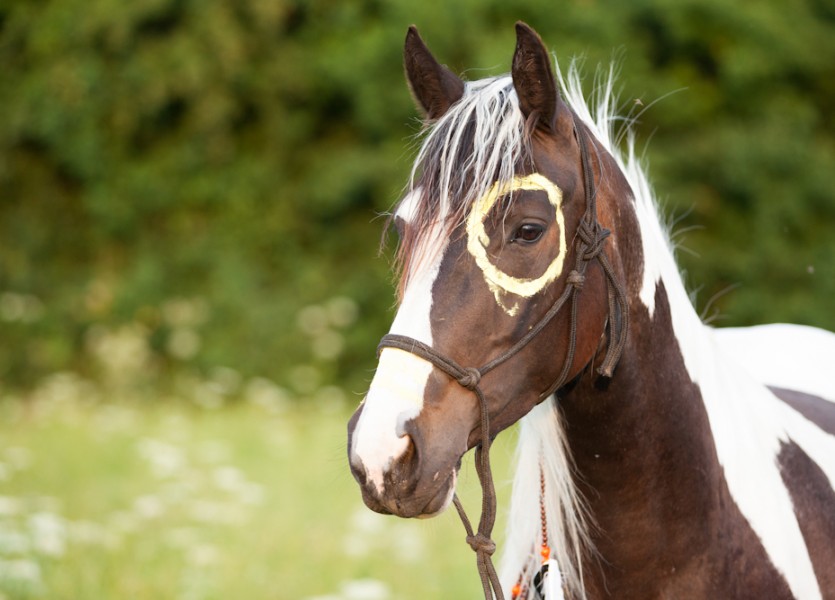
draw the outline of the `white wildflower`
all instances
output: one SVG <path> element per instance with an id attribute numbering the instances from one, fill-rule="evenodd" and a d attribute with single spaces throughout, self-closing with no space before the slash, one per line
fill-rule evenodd
<path id="1" fill-rule="evenodd" d="M 229 466 L 217 467 L 213 472 L 213 478 L 216 486 L 221 489 L 228 492 L 236 492 L 246 481 L 245 477 L 241 471 L 235 467 Z"/>
<path id="2" fill-rule="evenodd" d="M 0 496 L 0 517 L 8 517 L 17 515 L 21 513 L 23 506 L 22 501 L 18 498 L 7 496 Z"/>
<path id="3" fill-rule="evenodd" d="M 166 509 L 165 505 L 161 499 L 154 495 L 144 495 L 135 499 L 133 506 L 134 512 L 141 518 L 145 520 L 150 520 L 158 518 L 164 514 Z"/>
<path id="4" fill-rule="evenodd" d="M 17 529 L 7 525 L 0 524 L 0 555 L 4 555 L 8 556 L 15 555 L 25 555 L 30 551 L 31 547 L 29 537 Z"/>
<path id="5" fill-rule="evenodd" d="M 43 585 L 41 569 L 37 562 L 27 559 L 16 559 L 8 560 L 0 559 L 0 582 L 6 581 L 14 584 L 18 586 L 24 586 L 28 588 L 39 588 Z"/>
<path id="6" fill-rule="evenodd" d="M 221 560 L 221 553 L 217 547 L 209 544 L 198 544 L 189 548 L 187 555 L 187 560 L 190 565 L 197 567 L 210 567 L 218 564 Z"/>
<path id="7" fill-rule="evenodd" d="M 48 512 L 38 512 L 30 515 L 28 521 L 33 548 L 37 553 L 53 557 L 59 557 L 64 555 L 66 551 L 66 543 L 67 529 L 65 519 L 57 514 Z"/>
<path id="8" fill-rule="evenodd" d="M 186 465 L 186 459 L 181 449 L 168 443 L 153 439 L 147 438 L 139 441 L 138 447 L 139 455 L 147 461 L 154 475 L 160 478 L 165 478 L 172 477 L 181 473 Z"/>
<path id="9" fill-rule="evenodd" d="M 371 579 L 361 579 L 344 582 L 341 587 L 342 596 L 347 600 L 388 600 L 391 596 L 388 586 L 383 582 Z"/>
<path id="10" fill-rule="evenodd" d="M 32 453 L 28 448 L 20 446 L 12 446 L 5 449 L 3 455 L 7 463 L 16 471 L 22 471 L 30 468 L 33 462 Z"/>

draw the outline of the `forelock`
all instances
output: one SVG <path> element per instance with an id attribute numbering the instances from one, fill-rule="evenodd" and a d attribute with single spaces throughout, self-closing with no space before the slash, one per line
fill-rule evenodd
<path id="1" fill-rule="evenodd" d="M 510 182 L 522 166 L 531 162 L 530 141 L 511 76 L 506 75 L 467 83 L 464 96 L 437 121 L 427 126 L 421 133 L 423 140 L 413 167 L 406 196 L 413 202 L 410 224 L 400 242 L 396 259 L 400 280 L 401 295 L 410 276 L 411 267 L 410 260 L 416 248 L 423 244 L 431 224 L 442 223 L 448 235 L 465 221 L 474 202 L 486 193 L 495 182 Z"/>

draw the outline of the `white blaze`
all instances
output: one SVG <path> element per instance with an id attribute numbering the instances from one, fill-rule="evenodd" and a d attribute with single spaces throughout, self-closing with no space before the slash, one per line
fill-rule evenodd
<path id="1" fill-rule="evenodd" d="M 408 439 L 403 435 L 403 423 L 417 416 L 423 407 L 424 390 L 432 368 L 431 364 L 408 352 L 392 348 L 384 348 L 381 353 L 377 369 L 364 402 L 364 407 L 353 435 L 352 455 L 364 465 L 367 478 L 382 492 L 384 474 L 390 466 L 408 447 Z M 417 252 L 403 298 L 389 333 L 408 336 L 432 346 L 430 315 L 432 304 L 432 291 L 447 244 L 441 223 L 437 223 Z M 413 216 L 413 203 L 419 199 L 416 192 L 404 200 L 397 215 L 407 221 Z"/>

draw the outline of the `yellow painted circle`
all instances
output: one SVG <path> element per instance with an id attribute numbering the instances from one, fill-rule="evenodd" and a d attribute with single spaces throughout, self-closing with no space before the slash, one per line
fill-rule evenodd
<path id="1" fill-rule="evenodd" d="M 474 203 L 467 222 L 467 249 L 473 256 L 491 289 L 495 293 L 500 290 L 523 297 L 531 297 L 555 280 L 562 273 L 566 252 L 565 227 L 562 206 L 562 192 L 555 184 L 541 174 L 536 173 L 525 176 L 518 176 L 502 185 L 497 181 L 488 192 Z M 546 192 L 549 201 L 555 208 L 556 221 L 559 231 L 559 251 L 557 255 L 542 275 L 534 279 L 517 278 L 501 271 L 488 259 L 487 250 L 489 239 L 484 227 L 484 221 L 488 213 L 499 198 L 518 190 L 540 190 Z"/>

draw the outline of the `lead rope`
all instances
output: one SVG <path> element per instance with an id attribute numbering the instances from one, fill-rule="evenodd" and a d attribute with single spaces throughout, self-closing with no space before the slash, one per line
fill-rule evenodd
<path id="1" fill-rule="evenodd" d="M 570 298 L 571 302 L 569 344 L 564 364 L 557 380 L 539 397 L 542 401 L 565 383 L 574 361 L 577 329 L 577 298 L 583 286 L 588 263 L 595 259 L 599 262 L 607 279 L 609 314 L 607 326 L 609 341 L 607 352 L 597 373 L 610 378 L 624 348 L 628 329 L 628 307 L 624 288 L 617 279 L 603 248 L 610 231 L 601 227 L 597 219 L 596 204 L 596 193 L 585 131 L 578 128 L 575 115 L 575 135 L 579 143 L 585 186 L 586 210 L 578 226 L 575 267 L 568 275 L 566 289 L 537 324 L 512 347 L 479 369 L 459 366 L 456 362 L 416 339 L 396 334 L 385 335 L 378 346 L 377 354 L 388 347 L 407 351 L 431 363 L 477 396 L 481 415 L 481 441 L 476 448 L 475 465 L 482 490 L 482 513 L 475 533 L 456 493 L 453 501 L 467 533 L 466 541 L 476 553 L 478 570 L 486 600 L 505 600 L 492 558 L 497 546 L 491 537 L 496 517 L 496 496 L 489 456 L 491 442 L 488 404 L 479 384 L 484 375 L 517 354 L 552 321 Z"/>
<path id="2" fill-rule="evenodd" d="M 481 422 L 481 440 L 475 451 L 475 465 L 482 490 L 482 508 L 477 530 L 474 532 L 472 525 L 457 494 L 452 499 L 466 532 L 466 541 L 476 553 L 478 570 L 486 600 L 504 600 L 500 582 L 491 558 L 497 547 L 491 536 L 496 517 L 496 497 L 489 452 L 491 444 L 489 420 L 489 409 L 485 396 L 478 385 L 482 375 L 511 357 L 520 349 L 515 346 L 495 360 L 480 369 L 462 367 L 452 360 L 442 355 L 429 346 L 417 340 L 404 336 L 390 334 L 383 337 L 378 347 L 378 353 L 387 347 L 400 349 L 411 353 L 429 362 L 456 380 L 459 384 L 475 393 L 479 402 Z"/>
<path id="3" fill-rule="evenodd" d="M 477 532 L 474 536 L 472 527 L 457 493 L 453 497 L 454 504 L 467 534 L 466 541 L 476 553 L 478 570 L 486 600 L 492 599 L 494 591 L 497 600 L 504 600 L 499 579 L 491 558 L 496 549 L 496 545 L 491 536 L 496 516 L 496 498 L 489 456 L 491 441 L 489 433 L 489 416 L 486 399 L 476 386 L 475 391 L 479 398 L 481 409 L 482 440 L 475 453 L 476 469 L 482 489 L 482 509 Z"/>

